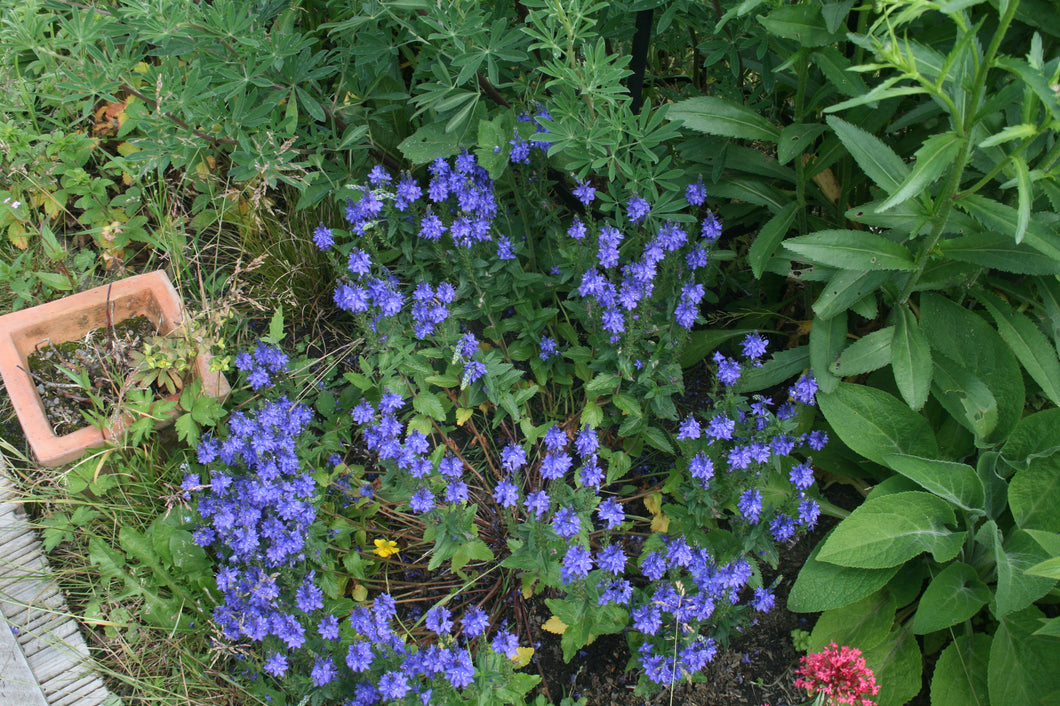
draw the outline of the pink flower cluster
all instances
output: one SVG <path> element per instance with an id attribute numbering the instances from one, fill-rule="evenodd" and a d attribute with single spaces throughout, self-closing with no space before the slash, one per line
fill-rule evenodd
<path id="1" fill-rule="evenodd" d="M 808 655 L 802 658 L 802 665 L 797 671 L 802 676 L 795 681 L 796 686 L 807 689 L 811 694 L 820 693 L 830 696 L 829 704 L 849 704 L 853 706 L 876 706 L 866 696 L 876 694 L 879 690 L 873 672 L 867 666 L 860 650 L 845 646 L 839 648 L 833 641 L 826 649 L 819 653 Z"/>

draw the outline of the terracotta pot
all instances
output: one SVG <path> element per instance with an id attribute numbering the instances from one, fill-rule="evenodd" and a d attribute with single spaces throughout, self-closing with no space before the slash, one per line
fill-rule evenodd
<path id="1" fill-rule="evenodd" d="M 109 302 L 111 326 L 134 316 L 144 316 L 155 324 L 159 333 L 168 334 L 183 321 L 184 309 L 180 298 L 164 271 L 156 271 L 121 280 L 28 309 L 0 316 L 0 374 L 31 449 L 41 465 L 56 466 L 76 460 L 89 449 L 102 446 L 108 438 L 119 436 L 125 422 L 120 421 L 104 432 L 90 425 L 59 437 L 55 434 L 48 420 L 42 400 L 32 379 L 25 371 L 29 370 L 28 357 L 41 345 L 61 343 L 82 338 L 90 331 L 108 325 L 107 308 Z M 193 373 L 202 380 L 203 394 L 223 400 L 231 391 L 225 376 L 209 371 L 210 356 L 206 354 L 196 358 Z M 166 421 L 171 424 L 175 414 Z"/>

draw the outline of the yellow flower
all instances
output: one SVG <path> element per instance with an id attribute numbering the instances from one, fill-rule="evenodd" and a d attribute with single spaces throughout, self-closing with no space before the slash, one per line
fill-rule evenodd
<path id="1" fill-rule="evenodd" d="M 374 541 L 375 548 L 372 552 L 383 558 L 387 558 L 391 555 L 399 553 L 396 542 L 392 540 L 376 539 Z"/>

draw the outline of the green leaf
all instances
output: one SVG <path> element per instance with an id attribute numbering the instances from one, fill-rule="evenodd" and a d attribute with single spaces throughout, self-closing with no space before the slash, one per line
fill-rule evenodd
<path id="1" fill-rule="evenodd" d="M 756 279 L 760 279 L 769 261 L 772 257 L 793 223 L 798 212 L 798 203 L 791 202 L 773 216 L 762 227 L 749 249 L 747 257 L 748 262 Z"/>
<path id="2" fill-rule="evenodd" d="M 841 352 L 847 336 L 847 322 L 845 312 L 828 320 L 814 319 L 810 330 L 809 343 L 810 368 L 815 371 L 821 371 L 816 374 L 819 389 L 824 392 L 831 392 L 840 380 L 828 372 L 832 362 L 836 360 Z"/>
<path id="3" fill-rule="evenodd" d="M 983 485 L 975 469 L 964 463 L 939 460 L 900 454 L 892 454 L 885 457 L 886 465 L 899 473 L 915 482 L 926 490 L 957 506 L 969 511 L 985 511 L 985 493 Z"/>
<path id="4" fill-rule="evenodd" d="M 939 245 L 939 252 L 952 259 L 1006 272 L 1019 274 L 1046 275 L 1060 274 L 1060 259 L 1042 257 L 1041 253 L 1025 244 L 1015 244 L 1011 237 L 988 231 L 979 231 L 965 236 L 941 241 Z"/>
<path id="5" fill-rule="evenodd" d="M 599 395 L 608 394 L 616 390 L 621 382 L 621 377 L 612 373 L 597 373 L 594 377 L 585 387 L 585 392 L 594 395 Z"/>
<path id="6" fill-rule="evenodd" d="M 888 365 L 892 360 L 891 344 L 895 326 L 888 326 L 865 335 L 845 348 L 840 355 L 839 359 L 833 364 L 832 369 L 833 374 L 843 377 L 868 373 Z"/>
<path id="7" fill-rule="evenodd" d="M 981 581 L 972 566 L 962 562 L 955 562 L 944 568 L 930 583 L 921 597 L 912 623 L 913 633 L 922 635 L 947 628 L 970 619 L 990 601 L 991 593 L 986 584 Z"/>
<path id="8" fill-rule="evenodd" d="M 1025 570 L 1027 574 L 1049 578 L 1055 580 L 1060 580 L 1060 556 L 1056 556 L 1034 565 Z"/>
<path id="9" fill-rule="evenodd" d="M 876 209 L 881 212 L 886 210 L 924 192 L 945 171 L 950 167 L 960 150 L 963 140 L 954 133 L 946 133 L 929 137 L 915 154 L 916 160 L 912 170 L 897 190 Z"/>
<path id="10" fill-rule="evenodd" d="M 799 347 L 777 352 L 760 367 L 744 370 L 734 389 L 739 392 L 752 392 L 762 390 L 779 384 L 794 377 L 807 369 L 809 362 L 808 346 L 797 346 Z"/>
<path id="11" fill-rule="evenodd" d="M 997 400 L 984 382 L 961 365 L 936 350 L 933 360 L 934 367 L 932 392 L 941 405 L 959 422 L 981 439 L 988 437 L 996 427 L 998 415 Z"/>
<path id="12" fill-rule="evenodd" d="M 865 501 L 837 526 L 819 554 L 820 561 L 858 568 L 884 568 L 897 566 L 924 552 L 931 552 L 936 561 L 949 561 L 955 557 L 963 544 L 965 533 L 952 531 L 945 527 L 956 523 L 953 510 L 944 500 L 928 493 L 914 491 L 896 493 Z"/>
<path id="13" fill-rule="evenodd" d="M 851 62 L 833 46 L 818 48 L 812 55 L 814 63 L 826 77 L 830 85 L 841 94 L 850 98 L 864 95 L 869 89 L 858 74 L 851 71 Z"/>
<path id="14" fill-rule="evenodd" d="M 1060 409 L 1054 408 L 1035 413 L 1022 418 L 1009 436 L 1001 450 L 1002 456 L 1006 463 L 1017 469 L 1027 468 L 1034 459 L 1050 457 L 1060 450 Z"/>
<path id="15" fill-rule="evenodd" d="M 932 362 L 930 348 L 927 337 L 921 329 L 915 316 L 907 305 L 901 305 L 898 310 L 894 334 L 891 342 L 892 368 L 897 386 L 901 395 L 912 410 L 917 411 L 923 407 L 929 395 L 932 375 Z"/>
<path id="16" fill-rule="evenodd" d="M 1055 532 L 1060 532 L 1060 513 L 1057 506 L 1060 501 L 1060 456 L 1034 459 L 1025 470 L 1018 471 L 1009 482 L 1008 493 L 1009 505 L 1018 528 L 1023 529 L 1031 529 Z"/>
<path id="17" fill-rule="evenodd" d="M 987 680 L 987 670 L 991 640 L 991 636 L 980 633 L 959 637 L 947 646 L 940 655 L 933 672 L 931 684 L 931 706 L 972 706 L 977 704 L 984 706 L 989 703 Z"/>
<path id="18" fill-rule="evenodd" d="M 817 398 L 820 409 L 841 440 L 851 449 L 872 461 L 885 465 L 887 455 L 904 454 L 932 458 L 938 455 L 937 443 L 927 420 L 911 410 L 904 404 L 886 392 L 869 387 L 841 382 L 832 393 L 819 394 Z"/>
<path id="19" fill-rule="evenodd" d="M 797 612 L 819 612 L 850 605 L 879 590 L 897 573 L 899 567 L 876 569 L 865 569 L 840 566 L 817 560 L 818 554 L 830 535 L 831 530 L 813 549 L 801 568 L 788 596 L 788 609 Z"/>
<path id="20" fill-rule="evenodd" d="M 1016 209 L 978 194 L 972 194 L 956 201 L 956 205 L 978 221 L 988 229 L 1007 235 L 1014 240 L 1020 226 L 1020 217 Z M 1023 242 L 1054 260 L 1060 260 L 1060 235 L 1037 220 L 1032 215 L 1023 237 Z"/>
<path id="21" fill-rule="evenodd" d="M 1034 606 L 1002 617 L 990 648 L 988 678 L 990 702 L 993 706 L 1021 706 L 1041 703 L 1060 689 L 1060 639 L 1035 634 L 1045 616 Z"/>
<path id="22" fill-rule="evenodd" d="M 819 123 L 810 123 L 808 124 L 794 124 L 786 126 L 781 130 L 778 141 L 777 160 L 781 164 L 785 164 L 798 155 L 805 153 L 811 146 L 813 141 L 826 130 L 826 126 Z"/>
<path id="23" fill-rule="evenodd" d="M 1012 140 L 1021 139 L 1032 137 L 1038 134 L 1038 129 L 1036 125 L 1024 123 L 1025 124 L 1009 125 L 998 132 L 983 140 L 976 145 L 980 149 L 984 149 L 996 146 Z"/>
<path id="24" fill-rule="evenodd" d="M 865 651 L 864 657 L 867 665 L 874 672 L 880 691 L 874 699 L 877 706 L 903 706 L 919 693 L 922 688 L 922 678 L 923 658 L 916 638 L 909 630 L 897 627 L 885 641 L 870 650 Z"/>
<path id="25" fill-rule="evenodd" d="M 891 278 L 889 271 L 877 270 L 840 270 L 834 274 L 811 307 L 819 318 L 827 320 L 844 311 L 876 290 Z"/>
<path id="26" fill-rule="evenodd" d="M 1014 237 L 1017 244 L 1021 243 L 1029 225 L 1032 204 L 1034 199 L 1033 188 L 1029 171 L 1025 160 L 1018 155 L 1012 158 L 1017 173 L 1017 195 L 1018 199 L 1017 214 L 1017 225 Z"/>
<path id="27" fill-rule="evenodd" d="M 892 270 L 911 271 L 917 267 L 907 247 L 875 234 L 864 231 L 848 230 L 826 230 L 789 239 L 783 242 L 784 247 L 796 253 L 807 262 L 848 270 Z"/>
<path id="28" fill-rule="evenodd" d="M 979 436 L 988 443 L 997 443 L 1004 440 L 1023 414 L 1025 399 L 1023 380 L 1017 360 L 1000 336 L 983 318 L 943 296 L 926 292 L 921 298 L 921 325 L 928 337 L 933 351 L 944 354 L 960 365 L 986 386 L 997 402 L 997 422 L 992 431 Z"/>
<path id="29" fill-rule="evenodd" d="M 991 607 L 996 618 L 1024 609 L 1048 593 L 1056 583 L 1053 579 L 1026 574 L 1027 569 L 1049 558 L 1048 554 L 1030 534 L 1023 530 L 1013 530 L 1004 538 L 995 521 L 990 520 L 982 526 L 976 536 L 976 541 L 994 554 L 997 577 L 994 601 Z"/>
<path id="30" fill-rule="evenodd" d="M 835 609 L 824 611 L 815 624 L 809 640 L 807 653 L 821 652 L 831 641 L 841 645 L 855 646 L 865 652 L 881 643 L 890 634 L 895 618 L 895 600 L 888 591 L 880 590 L 854 603 Z"/>
<path id="31" fill-rule="evenodd" d="M 867 176 L 888 194 L 894 194 L 909 175 L 909 169 L 897 154 L 877 137 L 835 116 L 827 116 L 826 121 Z"/>
<path id="32" fill-rule="evenodd" d="M 841 28 L 845 27 L 845 22 L 850 10 L 855 5 L 855 0 L 843 0 L 839 2 L 827 2 L 822 5 L 821 9 L 822 15 L 825 21 L 827 30 L 832 33 L 838 32 Z"/>
<path id="33" fill-rule="evenodd" d="M 1013 309 L 999 298 L 985 291 L 981 291 L 976 294 L 978 300 L 984 304 L 994 320 L 999 333 L 1028 373 L 1054 405 L 1060 405 L 1060 361 L 1055 350 L 1038 327 L 1025 315 Z"/>
<path id="34" fill-rule="evenodd" d="M 672 105 L 667 114 L 668 119 L 682 122 L 688 128 L 703 133 L 725 137 L 764 141 L 774 143 L 779 139 L 779 129 L 752 110 L 726 100 L 711 96 L 701 96 L 684 100 Z"/>
<path id="35" fill-rule="evenodd" d="M 465 566 L 471 561 L 475 560 L 482 561 L 491 561 L 495 558 L 493 553 L 487 545 L 481 539 L 475 539 L 461 544 L 452 557 L 451 564 L 453 571 L 460 574 Z"/>
<path id="36" fill-rule="evenodd" d="M 399 143 L 398 148 L 406 158 L 415 164 L 426 164 L 437 158 L 448 158 L 458 153 L 460 149 L 460 135 L 447 132 L 441 124 L 431 123 L 419 129 L 412 135 Z"/>
<path id="37" fill-rule="evenodd" d="M 802 4 L 804 5 L 781 6 L 774 9 L 766 16 L 758 18 L 759 22 L 771 33 L 779 37 L 795 40 L 804 47 L 814 47 L 826 45 L 837 41 L 838 35 L 828 31 L 818 5 Z"/>
<path id="38" fill-rule="evenodd" d="M 688 342 L 681 348 L 680 364 L 684 369 L 698 363 L 707 357 L 723 343 L 734 338 L 741 338 L 754 331 L 753 329 L 697 329 L 690 334 Z"/>
<path id="39" fill-rule="evenodd" d="M 440 422 L 445 420 L 445 412 L 443 404 L 439 397 L 435 394 L 425 392 L 421 392 L 413 397 L 413 407 L 418 413 Z M 513 417 L 517 417 L 517 413 L 510 413 Z"/>

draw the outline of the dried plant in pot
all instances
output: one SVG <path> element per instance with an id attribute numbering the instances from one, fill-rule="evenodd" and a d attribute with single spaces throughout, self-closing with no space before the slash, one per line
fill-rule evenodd
<path id="1" fill-rule="evenodd" d="M 0 316 L 0 374 L 32 451 L 41 465 L 56 466 L 75 460 L 90 449 L 103 445 L 110 438 L 118 438 L 130 420 L 127 413 L 119 411 L 103 425 L 86 424 L 69 431 L 48 412 L 55 409 L 52 397 L 91 397 L 91 385 L 113 385 L 121 397 L 128 391 L 154 388 L 163 396 L 175 401 L 186 378 L 198 377 L 204 395 L 224 399 L 231 390 L 222 373 L 211 371 L 209 351 L 196 349 L 195 356 L 188 355 L 187 340 L 180 336 L 186 321 L 183 303 L 164 271 L 156 271 L 121 280 L 25 310 Z M 33 367 L 42 356 L 60 359 L 58 367 L 69 379 L 44 381 Z M 114 362 L 125 357 L 133 363 L 123 379 L 101 383 L 95 369 L 111 373 L 118 369 Z M 90 341 L 94 338 L 98 349 L 88 356 L 79 348 L 67 344 Z M 157 425 L 173 422 L 175 409 Z M 129 323 L 138 321 L 148 323 L 145 330 Z"/>

